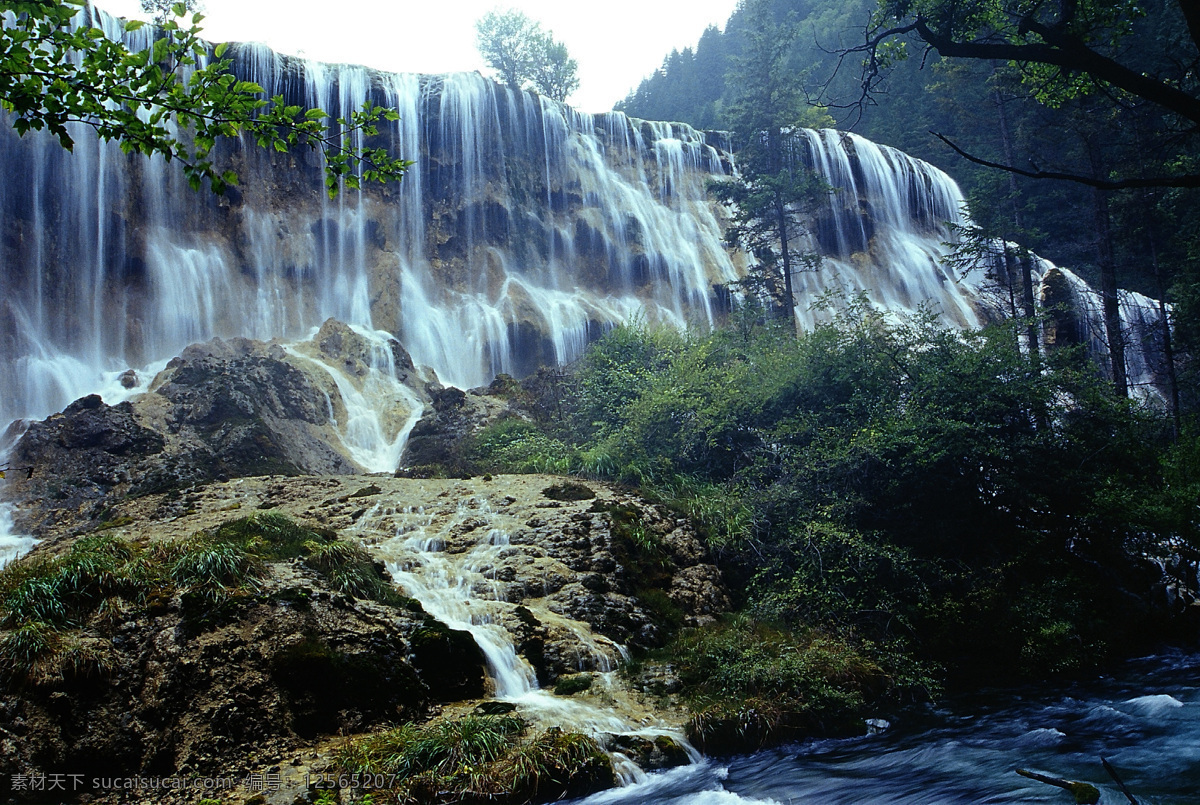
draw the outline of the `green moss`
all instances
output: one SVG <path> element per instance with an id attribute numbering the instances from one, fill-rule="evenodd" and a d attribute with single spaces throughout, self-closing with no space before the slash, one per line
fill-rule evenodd
<path id="1" fill-rule="evenodd" d="M 641 605 L 652 614 L 655 623 L 669 631 L 673 632 L 683 625 L 685 617 L 683 610 L 670 597 L 663 589 L 650 587 L 637 589 L 634 594 Z"/>
<path id="2" fill-rule="evenodd" d="M 342 774 L 397 775 L 399 785 L 387 793 L 398 801 L 421 803 L 479 801 L 515 803 L 552 800 L 570 796 L 581 796 L 616 784 L 610 760 L 590 737 L 554 729 L 529 737 L 525 721 L 513 715 L 485 715 L 438 721 L 420 728 L 410 723 L 390 731 L 349 741 L 335 757 L 335 766 Z"/>
<path id="3" fill-rule="evenodd" d="M 592 687 L 594 680 L 594 675 L 589 673 L 582 673 L 559 677 L 555 684 L 554 691 L 555 695 L 564 696 L 569 696 L 584 691 L 588 690 Z"/>
<path id="4" fill-rule="evenodd" d="M 542 494 L 549 499 L 568 502 L 593 499 L 597 496 L 594 491 L 586 485 L 571 481 L 566 481 L 551 485 L 542 490 Z"/>

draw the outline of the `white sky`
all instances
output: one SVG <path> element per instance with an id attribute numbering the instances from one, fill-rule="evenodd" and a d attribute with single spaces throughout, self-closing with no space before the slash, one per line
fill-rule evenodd
<path id="1" fill-rule="evenodd" d="M 390 71 L 436 73 L 479 70 L 489 72 L 475 48 L 474 22 L 490 9 L 514 7 L 523 11 L 565 44 L 579 65 L 580 88 L 568 101 L 584 112 L 606 112 L 659 66 L 672 49 L 695 46 L 704 29 L 712 23 L 723 29 L 738 0 L 608 0 L 596 3 L 562 0 L 342 0 L 335 2 L 308 2 L 300 0 L 202 0 L 207 17 L 202 24 L 205 37 L 213 41 L 261 41 L 275 50 L 330 62 L 356 63 Z M 124 17 L 142 17 L 138 0 L 97 0 L 97 6 Z"/>

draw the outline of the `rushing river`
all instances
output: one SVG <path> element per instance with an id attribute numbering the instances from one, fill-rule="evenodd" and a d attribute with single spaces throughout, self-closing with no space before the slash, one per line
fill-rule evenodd
<path id="1" fill-rule="evenodd" d="M 580 800 L 578 805 L 715 805 L 726 803 L 778 803 L 782 805 L 850 803 L 1072 803 L 1072 797 L 1063 790 L 1016 775 L 1018 766 L 1062 778 L 1091 782 L 1101 790 L 1101 805 L 1129 803 L 1102 767 L 1100 757 L 1108 758 L 1141 805 L 1194 805 L 1200 802 L 1200 653 L 1173 652 L 1127 663 L 1111 676 L 1089 683 L 1057 688 L 1043 687 L 958 698 L 882 733 L 854 740 L 808 742 L 721 761 L 712 760 L 650 777 L 647 782 Z"/>

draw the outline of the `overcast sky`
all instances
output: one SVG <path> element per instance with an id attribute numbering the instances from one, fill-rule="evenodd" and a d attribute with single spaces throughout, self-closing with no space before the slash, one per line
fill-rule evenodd
<path id="1" fill-rule="evenodd" d="M 488 71 L 475 48 L 474 21 L 493 8 L 518 8 L 550 30 L 579 62 L 580 88 L 568 101 L 587 113 L 606 111 L 659 66 L 671 50 L 695 45 L 708 24 L 723 28 L 738 0 L 609 0 L 589 4 L 572 0 L 422 0 L 339 0 L 335 2 L 306 2 L 302 0 L 203 0 L 207 18 L 203 24 L 206 38 L 215 41 L 260 41 L 279 51 L 332 62 L 349 62 L 400 72 Z M 142 17 L 138 0 L 96 0 L 100 7 L 119 16 Z"/>

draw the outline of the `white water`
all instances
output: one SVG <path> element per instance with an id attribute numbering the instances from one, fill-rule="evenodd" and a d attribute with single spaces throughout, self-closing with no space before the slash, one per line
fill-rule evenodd
<path id="1" fill-rule="evenodd" d="M 27 535 L 15 534 L 13 530 L 12 503 L 0 503 L 0 570 L 10 562 L 26 554 L 35 546 L 38 541 Z"/>
<path id="2" fill-rule="evenodd" d="M 354 462 L 368 472 L 393 472 L 398 466 L 410 433 L 422 416 L 425 407 L 416 393 L 399 378 L 391 345 L 394 340 L 390 334 L 352 325 L 350 329 L 367 347 L 368 359 L 358 372 L 344 370 L 348 361 L 344 356 L 341 361 L 329 360 L 315 344 L 319 331 L 315 327 L 306 341 L 285 345 L 284 350 L 296 360 L 329 377 L 336 387 L 337 398 L 330 397 L 330 419 L 344 448 Z"/>
<path id="3" fill-rule="evenodd" d="M 723 313 L 714 288 L 745 273 L 744 256 L 731 253 L 722 242 L 724 212 L 706 193 L 707 180 L 727 174 L 726 141 L 682 125 L 632 120 L 619 113 L 593 115 L 468 74 L 437 76 L 395 75 L 280 56 L 257 44 L 231 47 L 238 74 L 295 103 L 320 105 L 335 117 L 348 115 L 366 98 L 400 112 L 380 133 L 395 153 L 418 160 L 400 185 L 344 190 L 331 202 L 323 192 L 321 157 L 308 152 L 277 156 L 250 146 L 219 151 L 242 170 L 243 184 L 227 199 L 189 191 L 176 166 L 124 155 L 80 126 L 72 155 L 43 133 L 20 138 L 0 124 L 0 211 L 8 235 L 0 246 L 0 421 L 45 417 L 85 393 L 101 391 L 111 403 L 109 379 L 128 367 L 166 361 L 189 344 L 218 336 L 295 341 L 330 316 L 362 329 L 391 333 L 444 383 L 467 388 L 489 382 L 498 371 L 522 375 L 542 364 L 570 362 L 602 331 L 636 316 L 677 326 L 713 326 Z M 874 303 L 899 314 L 930 305 L 950 324 L 966 328 L 983 322 L 977 277 L 962 281 L 941 263 L 949 222 L 961 221 L 961 193 L 950 178 L 932 166 L 848 133 L 799 131 L 796 158 L 817 168 L 835 190 L 809 245 L 824 257 L 818 270 L 797 276 L 796 316 L 807 327 L 821 318 L 811 307 L 821 295 L 865 293 Z M 112 37 L 120 26 L 98 11 L 96 22 Z M 146 29 L 130 35 L 133 48 L 146 45 Z M 1137 343 L 1129 356 L 1133 372 L 1139 359 Z"/>
<path id="4" fill-rule="evenodd" d="M 901 805 L 965 805 L 972 803 L 1068 803 L 1071 797 L 1059 789 L 1016 775 L 1015 768 L 1027 768 L 1058 777 L 1089 782 L 1101 791 L 1100 805 L 1117 805 L 1128 801 L 1104 770 L 1100 758 L 1108 758 L 1141 805 L 1197 805 L 1200 801 L 1200 693 L 1196 673 L 1200 659 L 1194 652 L 1168 654 L 1135 661 L 1096 681 L 1065 686 L 1044 685 L 959 697 L 923 712 L 911 711 L 888 731 L 850 740 L 813 740 L 723 760 L 707 759 L 697 764 L 650 776 L 644 783 L 573 801 L 572 805 L 839 805 L 878 803 Z"/>
<path id="5" fill-rule="evenodd" d="M 8 502 L 0 502 L 0 570 L 12 561 L 28 553 L 39 542 L 30 536 L 14 532 L 13 511 L 13 504 Z M 12 444 L 0 444 L 0 467 L 8 467 L 8 453 Z M 0 484 L 7 483 L 9 478 L 0 479 Z M 9 472 L 21 472 L 17 467 Z M 16 434 L 4 434 L 9 437 Z"/>
<path id="6" fill-rule="evenodd" d="M 453 507 L 438 511 L 415 509 L 389 510 L 381 503 L 360 517 L 357 529 L 363 534 L 391 531 L 395 536 L 377 543 L 372 550 L 383 559 L 394 581 L 408 595 L 418 600 L 429 614 L 453 629 L 469 632 L 484 654 L 495 698 L 516 705 L 519 713 L 539 726 L 554 726 L 591 735 L 604 743 L 606 736 L 620 734 L 653 737 L 666 734 L 687 747 L 683 734 L 664 725 L 639 723 L 616 707 L 598 706 L 581 699 L 556 696 L 539 688 L 533 666 L 517 653 L 514 640 L 503 624 L 516 616 L 494 574 L 505 556 L 513 553 L 506 522 L 486 498 L 473 496 L 460 499 Z M 593 634 L 587 625 L 558 617 L 526 601 L 538 618 L 570 627 L 583 667 L 599 671 L 594 685 L 616 694 L 615 667 L 622 651 L 613 642 Z M 646 777 L 628 757 L 614 752 L 614 766 L 622 782 L 629 784 Z"/>

